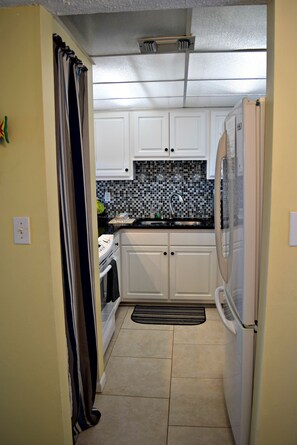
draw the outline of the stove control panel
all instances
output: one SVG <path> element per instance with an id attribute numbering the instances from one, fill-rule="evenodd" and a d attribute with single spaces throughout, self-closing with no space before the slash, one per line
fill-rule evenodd
<path id="1" fill-rule="evenodd" d="M 106 258 L 110 252 L 111 251 L 113 250 L 114 240 L 114 235 L 110 234 L 102 234 L 98 239 L 98 253 L 100 262 Z"/>

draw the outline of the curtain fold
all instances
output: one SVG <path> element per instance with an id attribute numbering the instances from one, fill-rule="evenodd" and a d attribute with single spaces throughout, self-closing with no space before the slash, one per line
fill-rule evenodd
<path id="1" fill-rule="evenodd" d="M 98 374 L 94 278 L 91 222 L 90 213 L 90 174 L 89 151 L 88 114 L 87 70 L 70 49 L 65 44 L 59 36 L 54 35 L 54 68 L 55 90 L 56 124 L 57 158 L 61 243 L 64 297 L 65 318 L 68 354 L 70 394 L 72 406 L 72 419 L 73 437 L 75 442 L 79 432 L 97 424 L 100 418 L 100 412 L 93 407 L 96 391 L 97 374 Z"/>

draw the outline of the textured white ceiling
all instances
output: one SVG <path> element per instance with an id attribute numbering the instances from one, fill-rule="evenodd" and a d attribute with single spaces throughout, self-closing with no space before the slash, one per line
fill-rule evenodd
<path id="1" fill-rule="evenodd" d="M 161 35 L 184 34 L 186 31 L 187 13 L 187 9 L 180 9 L 174 10 L 151 11 L 142 11 L 120 12 L 109 14 L 70 15 L 61 17 L 63 22 L 70 30 L 83 47 L 87 54 L 93 57 L 99 55 L 139 54 L 139 48 L 137 42 L 137 38 L 155 35 Z"/>
<path id="2" fill-rule="evenodd" d="M 93 70 L 94 90 L 94 108 L 98 110 L 175 107 L 229 106 L 235 104 L 244 96 L 254 97 L 265 94 L 266 74 L 266 6 L 260 5 L 246 6 L 208 7 L 198 7 L 191 10 L 182 9 L 168 10 L 127 12 L 107 14 L 64 16 L 62 20 L 83 46 L 86 52 L 93 57 L 95 65 Z M 156 54 L 144 55 L 140 53 L 137 43 L 137 38 L 149 36 L 184 34 L 189 32 L 196 36 L 195 50 L 187 54 Z"/>
<path id="3" fill-rule="evenodd" d="M 259 0 L 122 0 L 36 0 L 55 15 L 60 15 L 63 22 L 85 52 L 94 59 L 94 108 L 99 110 L 189 107 L 211 107 L 232 106 L 246 95 L 251 97 L 265 94 L 266 62 L 266 0 Z M 136 41 L 139 37 L 185 34 L 192 33 L 196 38 L 194 51 L 187 54 L 163 54 L 141 55 Z M 36 4 L 27 0 L 0 0 L 0 7 L 21 5 Z"/>
<path id="4" fill-rule="evenodd" d="M 88 14 L 117 12 L 130 11 L 141 11 L 159 9 L 168 9 L 191 8 L 199 6 L 243 5 L 252 4 L 266 4 L 267 0 L 149 0 L 77 0 L 41 0 L 37 1 L 19 0 L 0 0 L 0 7 L 4 7 L 39 4 L 44 6 L 49 11 L 56 15 Z"/>

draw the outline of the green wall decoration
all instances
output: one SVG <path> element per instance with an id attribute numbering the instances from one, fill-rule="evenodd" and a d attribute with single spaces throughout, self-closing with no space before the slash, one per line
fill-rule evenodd
<path id="1" fill-rule="evenodd" d="M 0 123 L 0 139 L 4 139 L 8 144 L 10 142 L 8 136 L 8 119 L 6 115 L 3 120 Z"/>

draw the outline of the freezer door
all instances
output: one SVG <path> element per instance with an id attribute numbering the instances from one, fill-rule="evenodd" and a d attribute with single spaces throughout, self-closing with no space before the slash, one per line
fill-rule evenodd
<path id="1" fill-rule="evenodd" d="M 223 288 L 221 287 L 216 290 L 215 299 L 218 311 L 225 326 L 225 350 L 223 379 L 225 400 L 231 426 L 236 445 L 249 445 L 251 417 L 253 380 L 253 363 L 254 333 L 252 329 L 247 329 L 243 328 L 231 309 L 226 298 L 224 298 Z"/>

